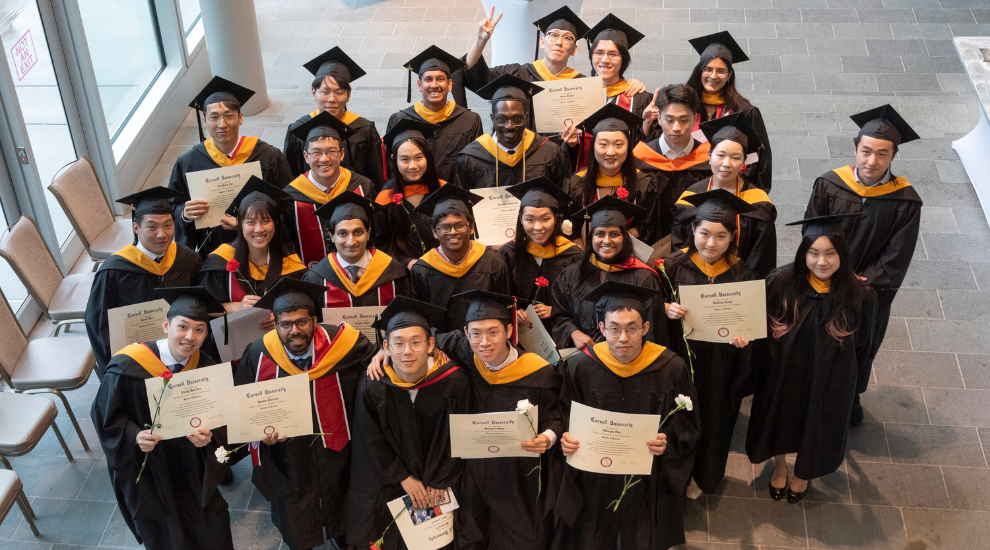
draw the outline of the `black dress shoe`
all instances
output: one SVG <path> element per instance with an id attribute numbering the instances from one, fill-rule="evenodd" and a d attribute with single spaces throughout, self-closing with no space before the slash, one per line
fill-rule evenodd
<path id="1" fill-rule="evenodd" d="M 783 488 L 777 488 L 773 486 L 772 481 L 768 483 L 770 497 L 775 501 L 780 501 L 785 495 L 787 491 L 786 486 Z"/>
<path id="2" fill-rule="evenodd" d="M 864 411 L 860 403 L 859 394 L 855 398 L 850 418 L 850 427 L 857 427 L 861 425 L 864 419 Z"/>
<path id="3" fill-rule="evenodd" d="M 791 490 L 789 486 L 786 491 L 787 499 L 788 503 L 794 504 L 800 501 L 805 495 L 810 487 L 810 481 L 809 481 L 805 491 L 801 492 L 795 492 Z"/>

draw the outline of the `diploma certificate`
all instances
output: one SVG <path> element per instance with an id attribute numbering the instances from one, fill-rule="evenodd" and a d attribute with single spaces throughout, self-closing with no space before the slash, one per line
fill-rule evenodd
<path id="1" fill-rule="evenodd" d="M 108 317 L 110 344 L 110 350 L 113 355 L 118 352 L 127 345 L 160 340 L 166 336 L 163 330 L 163 322 L 166 318 L 169 305 L 164 299 L 156 300 L 109 309 L 107 313 Z"/>
<path id="2" fill-rule="evenodd" d="M 577 469 L 596 473 L 650 475 L 653 464 L 653 456 L 649 451 L 646 443 L 657 438 L 661 415 L 644 415 L 620 413 L 600 410 L 576 402 L 572 402 L 569 425 L 570 436 L 580 442 L 579 450 L 573 455 L 567 458 L 567 463 Z"/>
<path id="3" fill-rule="evenodd" d="M 679 303 L 689 311 L 683 318 L 685 335 L 692 340 L 723 343 L 731 342 L 735 337 L 742 336 L 751 341 L 767 337 L 765 281 L 756 280 L 736 283 L 705 285 L 682 285 L 679 289 Z"/>
<path id="4" fill-rule="evenodd" d="M 544 90 L 532 98 L 536 129 L 540 134 L 559 134 L 567 127 L 581 122 L 605 105 L 605 96 L 601 77 L 588 77 L 540 83 Z"/>
<path id="5" fill-rule="evenodd" d="M 453 542 L 454 536 L 454 512 L 459 506 L 451 489 L 446 490 L 446 501 L 436 506 L 424 509 L 418 509 L 413 506 L 411 499 L 408 494 L 387 503 L 388 507 L 403 540 L 409 550 L 436 550 Z"/>
<path id="6" fill-rule="evenodd" d="M 313 434 L 312 404 L 310 396 L 308 373 L 291 376 L 229 388 L 226 393 L 226 416 L 228 428 L 228 443 L 235 444 L 258 441 L 273 433 L 277 432 L 280 438 L 300 436 Z"/>
<path id="7" fill-rule="evenodd" d="M 187 173 L 186 178 L 191 200 L 205 200 L 209 202 L 210 207 L 206 215 L 195 221 L 196 229 L 210 228 L 218 226 L 225 212 L 241 189 L 251 176 L 262 178 L 260 163 L 256 161 L 232 166 Z"/>
<path id="8" fill-rule="evenodd" d="M 520 205 L 520 200 L 507 191 L 505 187 L 493 187 L 495 188 L 472 189 L 472 192 L 485 198 L 472 208 L 478 229 L 479 235 L 477 240 L 487 246 L 504 244 L 514 238 Z"/>
<path id="9" fill-rule="evenodd" d="M 231 363 L 224 363 L 185 372 L 175 373 L 162 394 L 162 379 L 158 377 L 145 379 L 151 417 L 155 416 L 156 404 L 155 400 L 161 396 L 158 424 L 153 433 L 168 439 L 183 437 L 199 428 L 212 429 L 226 425 L 224 404 L 226 391 L 234 386 Z"/>
<path id="10" fill-rule="evenodd" d="M 374 328 L 371 326 L 375 319 L 386 308 L 383 306 L 367 306 L 363 307 L 337 308 L 323 308 L 323 315 L 324 323 L 338 325 L 342 322 L 346 322 L 349 325 L 358 330 L 370 341 L 374 343 L 377 340 Z"/>
<path id="11" fill-rule="evenodd" d="M 518 340 L 520 345 L 525 351 L 537 354 L 552 365 L 557 363 L 560 359 L 560 355 L 556 349 L 554 342 L 536 313 L 532 304 L 525 310 L 529 318 L 533 325 L 532 327 L 527 326 L 523 323 L 518 323 L 519 335 Z"/>
<path id="12" fill-rule="evenodd" d="M 526 457 L 536 457 L 537 455 L 522 449 L 521 442 L 532 440 L 535 436 L 526 416 L 515 411 L 477 414 L 450 414 L 451 456 L 463 458 Z M 538 427 L 538 407 L 534 407 L 529 413 L 532 420 L 532 425 Z"/>

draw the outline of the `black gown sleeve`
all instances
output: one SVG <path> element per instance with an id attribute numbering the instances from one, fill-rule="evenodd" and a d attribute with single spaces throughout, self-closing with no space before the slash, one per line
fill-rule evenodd
<path id="1" fill-rule="evenodd" d="M 776 267 L 777 257 L 777 246 L 776 229 L 773 222 L 754 219 L 755 239 L 748 253 L 741 259 L 756 272 L 759 277 L 766 277 Z M 771 206 L 774 211 L 774 218 L 776 214 L 775 207 Z"/>
<path id="2" fill-rule="evenodd" d="M 897 224 L 881 254 L 872 261 L 859 275 L 866 278 L 869 285 L 874 288 L 899 287 L 905 277 L 915 250 L 920 230 L 921 208 L 921 203 L 911 202 L 898 216 Z"/>
<path id="3" fill-rule="evenodd" d="M 761 112 L 756 106 L 751 106 L 745 112 L 746 116 L 756 134 L 758 135 L 763 143 L 763 147 L 759 154 L 759 159 L 755 168 L 755 177 L 752 178 L 755 185 L 756 185 L 768 193 L 771 191 L 772 181 L 772 153 L 769 138 Z"/>
<path id="4" fill-rule="evenodd" d="M 129 418 L 126 404 L 131 393 L 127 387 L 127 378 L 115 372 L 105 374 L 101 381 L 91 411 L 91 417 L 109 467 L 123 478 L 131 480 L 136 479 L 142 460 L 142 453 L 136 443 L 136 435 L 144 429 Z"/>

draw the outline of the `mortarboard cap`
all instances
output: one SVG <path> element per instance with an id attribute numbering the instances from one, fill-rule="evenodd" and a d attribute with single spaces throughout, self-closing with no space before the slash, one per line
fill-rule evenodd
<path id="1" fill-rule="evenodd" d="M 282 277 L 271 289 L 253 305 L 257 308 L 271 310 L 276 317 L 282 313 L 305 309 L 312 311 L 317 318 L 322 322 L 322 309 L 316 306 L 324 292 L 329 289 L 325 286 L 309 283 L 289 277 Z"/>
<path id="2" fill-rule="evenodd" d="M 596 227 L 617 227 L 626 228 L 628 221 L 646 213 L 647 210 L 630 202 L 619 199 L 613 195 L 608 195 L 594 202 L 574 215 L 577 219 L 589 220 L 588 231 Z"/>
<path id="3" fill-rule="evenodd" d="M 536 54 L 535 59 L 538 59 L 540 32 L 547 33 L 552 30 L 559 30 L 569 32 L 573 35 L 575 41 L 581 38 L 588 32 L 589 28 L 569 7 L 565 5 L 551 13 L 534 22 L 537 29 Z"/>
<path id="4" fill-rule="evenodd" d="M 434 45 L 432 45 L 407 62 L 404 66 L 409 72 L 407 82 L 407 102 L 411 102 L 411 75 L 415 72 L 421 80 L 427 71 L 443 71 L 449 77 L 455 72 L 464 66 L 464 62 L 438 47 Z"/>
<path id="5" fill-rule="evenodd" d="M 721 31 L 716 33 L 688 40 L 701 57 L 718 57 L 730 65 L 737 63 L 748 61 L 749 58 L 728 31 Z"/>
<path id="6" fill-rule="evenodd" d="M 511 194 L 520 199 L 520 207 L 551 208 L 556 210 L 566 216 L 570 215 L 573 199 L 563 189 L 544 176 L 540 176 L 506 188 Z"/>
<path id="7" fill-rule="evenodd" d="M 331 138 L 335 139 L 339 142 L 346 140 L 355 135 L 356 131 L 349 126 L 326 111 L 322 111 L 316 116 L 305 122 L 292 130 L 291 134 L 302 140 L 304 144 L 308 144 L 311 139 L 322 137 Z"/>
<path id="8" fill-rule="evenodd" d="M 606 281 L 595 288 L 583 297 L 583 300 L 595 303 L 595 312 L 598 320 L 604 323 L 604 315 L 607 310 L 619 308 L 629 309 L 639 312 L 644 322 L 650 320 L 646 310 L 646 306 L 644 302 L 660 292 L 659 290 L 615 281 Z"/>
<path id="9" fill-rule="evenodd" d="M 870 110 L 855 114 L 850 117 L 860 128 L 859 136 L 867 136 L 892 142 L 895 146 L 919 139 L 920 137 L 891 105 L 887 104 Z"/>
<path id="10" fill-rule="evenodd" d="M 831 215 L 808 218 L 794 222 L 787 223 L 786 226 L 802 226 L 802 238 L 826 236 L 840 236 L 844 237 L 844 232 L 842 224 L 846 219 L 861 217 L 863 214 L 844 214 L 840 215 Z"/>
<path id="11" fill-rule="evenodd" d="M 446 309 L 427 303 L 415 300 L 406 296 L 396 296 L 374 321 L 372 327 L 383 334 L 386 341 L 391 331 L 414 327 L 422 327 L 430 336 L 432 327 L 438 325 L 442 320 L 446 312 Z"/>
<path id="12" fill-rule="evenodd" d="M 639 126 L 643 122 L 643 118 L 613 103 L 609 103 L 588 117 L 578 125 L 578 128 L 588 133 L 596 134 L 602 131 L 619 131 L 627 133 Z"/>
<path id="13" fill-rule="evenodd" d="M 395 153 L 395 144 L 411 138 L 420 138 L 425 140 L 428 136 L 432 136 L 441 126 L 420 120 L 409 118 L 401 118 L 395 125 L 386 132 L 382 139 L 386 147 L 391 153 Z"/>
<path id="14" fill-rule="evenodd" d="M 737 227 L 737 215 L 755 211 L 754 207 L 736 195 L 724 189 L 713 190 L 688 196 L 682 199 L 697 208 L 695 220 L 720 223 L 728 227 Z"/>
<path id="15" fill-rule="evenodd" d="M 472 207 L 484 198 L 454 185 L 444 185 L 423 199 L 414 210 L 431 218 L 438 215 L 473 215 Z"/>
<path id="16" fill-rule="evenodd" d="M 623 45 L 626 49 L 630 49 L 646 36 L 614 15 L 609 13 L 583 36 L 591 41 L 592 45 L 602 40 L 608 40 Z"/>
<path id="17" fill-rule="evenodd" d="M 501 321 L 505 323 L 513 323 L 515 319 L 515 308 L 523 309 L 529 305 L 529 300 L 522 299 L 507 295 L 481 290 L 473 290 L 461 293 L 452 296 L 453 299 L 471 301 L 466 312 L 465 323 L 492 319 Z"/>
<path id="18" fill-rule="evenodd" d="M 477 95 L 492 102 L 507 100 L 516 100 L 528 105 L 530 98 L 543 90 L 543 88 L 533 83 L 521 79 L 513 75 L 507 73 L 493 80 L 476 92 Z"/>
<path id="19" fill-rule="evenodd" d="M 292 202 L 292 197 L 286 192 L 256 176 L 251 176 L 238 193 L 226 210 L 225 214 L 235 217 L 237 217 L 242 209 L 251 202 L 258 201 L 272 201 L 280 208 L 287 208 Z"/>
<path id="20" fill-rule="evenodd" d="M 357 219 L 364 221 L 366 226 L 370 225 L 370 221 L 379 205 L 352 191 L 345 191 L 315 210 L 314 214 L 328 221 L 331 227 L 341 221 Z"/>
<path id="21" fill-rule="evenodd" d="M 759 136 L 754 130 L 745 116 L 741 113 L 733 113 L 733 114 L 714 119 L 700 124 L 700 128 L 713 149 L 719 142 L 727 140 L 739 143 L 743 147 L 744 155 L 761 150 L 763 143 Z"/>
<path id="22" fill-rule="evenodd" d="M 185 195 L 167 187 L 157 186 L 134 193 L 116 200 L 115 202 L 123 204 L 127 204 L 133 207 L 132 218 L 136 218 L 144 215 L 173 214 L 173 208 L 170 199 L 181 199 Z"/>
<path id="23" fill-rule="evenodd" d="M 207 106 L 216 103 L 224 101 L 237 101 L 242 107 L 256 92 L 216 75 L 207 84 L 188 106 L 192 108 L 204 111 Z"/>
<path id="24" fill-rule="evenodd" d="M 156 293 L 171 305 L 166 318 L 171 319 L 176 316 L 181 316 L 195 321 L 208 322 L 212 319 L 210 314 L 226 314 L 225 308 L 222 303 L 200 285 L 194 287 L 181 287 L 159 288 L 155 289 Z"/>
<path id="25" fill-rule="evenodd" d="M 360 78 L 367 73 L 337 46 L 323 53 L 302 65 L 316 77 L 333 77 L 341 87 Z"/>

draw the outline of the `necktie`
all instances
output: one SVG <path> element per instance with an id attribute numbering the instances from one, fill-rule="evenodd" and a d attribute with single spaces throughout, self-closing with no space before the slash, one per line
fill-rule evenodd
<path id="1" fill-rule="evenodd" d="M 163 256 L 156 257 L 154 261 L 157 263 L 161 263 Z"/>
<path id="2" fill-rule="evenodd" d="M 357 283 L 359 279 L 358 271 L 359 267 L 355 265 L 349 265 L 344 269 L 348 272 L 351 282 Z"/>
<path id="3" fill-rule="evenodd" d="M 184 365 L 177 363 L 175 364 L 171 365 L 170 364 L 169 369 L 174 373 L 180 372 L 183 369 Z"/>
<path id="4" fill-rule="evenodd" d="M 303 371 L 308 371 L 311 365 L 312 361 L 312 357 L 305 357 L 303 358 L 290 358 L 293 364 L 298 368 Z"/>

